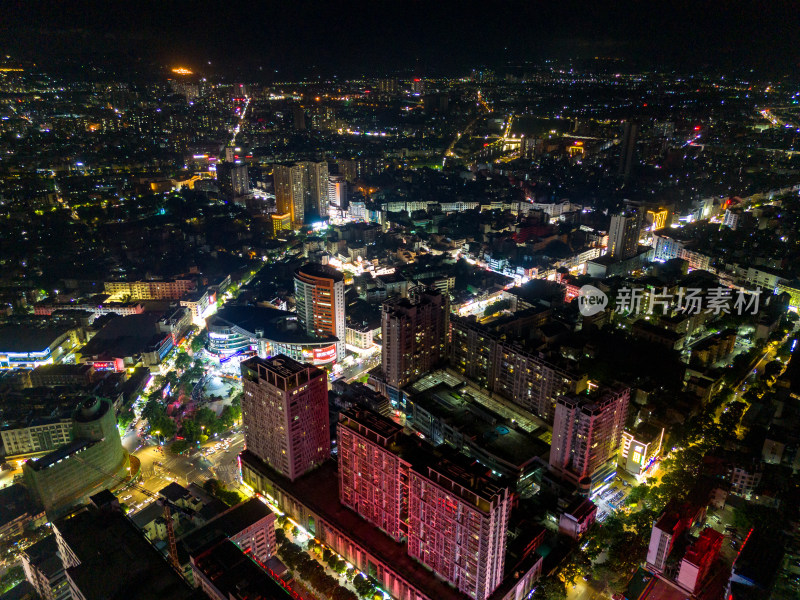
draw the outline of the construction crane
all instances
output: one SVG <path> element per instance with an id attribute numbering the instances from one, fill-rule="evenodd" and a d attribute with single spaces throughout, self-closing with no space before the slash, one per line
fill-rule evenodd
<path id="1" fill-rule="evenodd" d="M 155 492 L 149 490 L 143 486 L 131 480 L 128 485 L 139 491 L 143 494 L 153 499 L 163 506 L 163 517 L 166 523 L 170 561 L 172 565 L 182 577 L 182 570 L 178 559 L 177 546 L 172 517 L 172 509 L 188 515 L 188 512 L 168 499 Z M 74 457 L 83 464 L 91 468 L 107 477 L 114 479 L 120 479 L 117 475 L 107 472 L 77 456 Z M 125 478 L 122 478 L 118 483 L 123 482 Z"/>

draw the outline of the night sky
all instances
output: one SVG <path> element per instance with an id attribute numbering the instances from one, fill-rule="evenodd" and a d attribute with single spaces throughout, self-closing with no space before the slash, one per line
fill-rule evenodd
<path id="1" fill-rule="evenodd" d="M 460 74 L 481 64 L 504 71 L 504 65 L 549 59 L 605 57 L 624 59 L 631 68 L 664 67 L 687 71 L 702 69 L 754 69 L 763 76 L 796 75 L 800 69 L 800 3 L 796 0 L 770 0 L 761 2 L 679 1 L 517 2 L 425 2 L 420 0 L 356 2 L 169 2 L 33 2 L 5 1 L 0 26 L 0 48 L 16 57 L 47 62 L 62 58 L 114 65 L 185 64 L 210 74 L 235 68 L 268 79 L 322 75 L 350 76 L 381 73 Z"/>

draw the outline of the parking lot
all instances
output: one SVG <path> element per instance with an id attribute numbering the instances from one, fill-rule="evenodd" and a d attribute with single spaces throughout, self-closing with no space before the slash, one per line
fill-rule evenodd
<path id="1" fill-rule="evenodd" d="M 603 486 L 592 496 L 592 500 L 598 507 L 597 520 L 602 523 L 613 512 L 624 506 L 625 501 L 632 488 L 632 484 L 627 481 L 618 475 L 604 486 Z"/>

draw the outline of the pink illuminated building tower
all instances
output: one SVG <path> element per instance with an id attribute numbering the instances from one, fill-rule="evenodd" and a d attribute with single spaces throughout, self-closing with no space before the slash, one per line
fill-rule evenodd
<path id="1" fill-rule="evenodd" d="M 245 441 L 247 449 L 281 474 L 293 480 L 324 462 L 330 455 L 330 431 L 327 395 L 328 391 L 326 372 L 309 365 L 304 365 L 284 355 L 279 355 L 270 359 L 252 358 L 242 363 L 241 368 L 244 394 L 242 404 Z"/>
<path id="2" fill-rule="evenodd" d="M 615 473 L 618 453 L 626 420 L 631 389 L 620 386 L 615 388 L 602 388 L 591 394 L 583 394 L 559 398 L 556 406 L 549 463 L 550 469 L 564 479 L 589 488 L 594 489 Z"/>
<path id="3" fill-rule="evenodd" d="M 339 477 L 341 502 L 399 541 L 407 540 L 407 553 L 471 598 L 485 600 L 501 583 L 503 576 L 507 529 L 512 494 L 507 486 L 491 476 L 489 470 L 456 451 L 435 447 L 402 433 L 402 427 L 376 413 L 363 409 L 351 409 L 341 413 L 339 425 Z"/>

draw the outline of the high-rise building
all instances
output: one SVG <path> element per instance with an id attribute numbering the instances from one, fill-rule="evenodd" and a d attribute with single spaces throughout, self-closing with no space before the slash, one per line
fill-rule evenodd
<path id="1" fill-rule="evenodd" d="M 294 214 L 292 198 L 291 175 L 291 167 L 286 165 L 279 165 L 275 164 L 273 168 L 274 189 L 276 200 L 276 209 L 278 214 L 289 214 L 291 219 L 294 223 Z"/>
<path id="2" fill-rule="evenodd" d="M 377 90 L 380 96 L 394 96 L 398 94 L 399 89 L 398 82 L 397 78 L 383 78 L 377 80 Z"/>
<path id="3" fill-rule="evenodd" d="M 387 384 L 399 388 L 411 383 L 441 363 L 446 358 L 446 338 L 449 310 L 447 298 L 440 292 L 431 289 L 417 293 L 411 298 L 392 298 L 384 303 L 382 309 L 382 341 L 383 345 L 382 360 L 383 373 Z"/>
<path id="4" fill-rule="evenodd" d="M 693 594 L 700 589 L 719 555 L 723 540 L 723 534 L 707 526 L 701 533 L 699 537 L 689 548 L 681 561 L 681 564 L 677 579 L 677 583 Z"/>
<path id="5" fill-rule="evenodd" d="M 436 573 L 452 583 L 463 593 L 479 600 L 486 600 L 502 582 L 505 556 L 507 526 L 511 507 L 511 494 L 508 487 L 499 485 L 485 475 L 481 476 L 476 468 L 467 469 L 453 454 L 451 459 L 436 456 L 426 468 L 418 466 L 411 471 L 409 481 L 409 513 L 408 554 Z"/>
<path id="6" fill-rule="evenodd" d="M 76 513 L 52 523 L 61 560 L 66 573 L 72 600 L 93 600 L 117 598 L 126 598 L 170 600 L 188 600 L 197 598 L 196 592 L 146 539 L 140 530 L 125 516 L 116 499 L 107 490 L 96 496 L 113 498 L 113 502 L 87 505 Z"/>
<path id="7" fill-rule="evenodd" d="M 329 175 L 328 190 L 328 205 L 337 207 L 340 209 L 345 209 L 348 207 L 347 196 L 347 182 L 344 175 L 337 174 Z"/>
<path id="8" fill-rule="evenodd" d="M 408 472 L 411 466 L 397 454 L 403 431 L 402 426 L 374 412 L 363 410 L 342 412 L 338 429 L 339 479 L 340 502 L 358 513 L 369 522 L 382 530 L 398 542 L 407 535 Z"/>
<path id="9" fill-rule="evenodd" d="M 242 404 L 245 441 L 247 449 L 275 470 L 292 480 L 297 478 L 320 464 L 330 456 L 330 432 L 327 393 L 328 389 L 326 372 L 309 365 L 304 365 L 284 355 L 278 355 L 270 359 L 252 358 L 242 363 L 241 368 L 244 394 Z"/>
<path id="10" fill-rule="evenodd" d="M 337 361 L 343 360 L 345 356 L 346 327 L 345 320 L 344 276 L 332 267 L 316 263 L 309 263 L 297 269 L 294 276 L 296 310 L 301 326 L 309 335 L 327 337 L 333 335 L 340 340 L 336 343 Z"/>
<path id="11" fill-rule="evenodd" d="M 221 193 L 227 198 L 232 199 L 247 195 L 250 191 L 248 168 L 246 164 L 230 162 L 224 162 L 217 166 L 217 170 L 216 174 Z"/>
<path id="12" fill-rule="evenodd" d="M 307 172 L 305 168 L 295 165 L 275 165 L 273 169 L 274 187 L 275 191 L 277 212 L 281 214 L 290 214 L 293 226 L 298 227 L 302 226 L 305 218 L 305 191 L 307 187 Z"/>
<path id="13" fill-rule="evenodd" d="M 662 573 L 667 565 L 667 560 L 673 549 L 686 531 L 692 527 L 693 523 L 705 518 L 705 506 L 699 507 L 695 506 L 690 503 L 681 503 L 673 500 L 669 502 L 652 527 L 646 560 L 646 565 L 648 569 L 657 573 Z"/>
<path id="14" fill-rule="evenodd" d="M 638 121 L 633 120 L 629 120 L 624 122 L 622 139 L 620 145 L 620 162 L 618 168 L 618 175 L 623 177 L 626 182 L 629 178 L 634 164 L 635 157 L 636 143 L 639 127 Z"/>
<path id="15" fill-rule="evenodd" d="M 273 174 L 277 211 L 280 214 L 290 213 L 292 219 L 292 223 L 297 227 L 301 226 L 306 218 L 311 215 L 318 215 L 323 218 L 327 218 L 328 214 L 329 192 L 329 182 L 328 163 L 324 161 L 317 162 L 309 161 L 302 161 L 292 165 L 274 165 Z"/>
<path id="16" fill-rule="evenodd" d="M 551 470 L 565 479 L 584 486 L 588 484 L 592 489 L 615 471 L 617 454 L 620 447 L 630 396 L 630 389 L 619 386 L 615 388 L 602 388 L 591 394 L 559 398 L 556 406 L 549 463 Z"/>
<path id="17" fill-rule="evenodd" d="M 42 600 L 71 600 L 71 594 L 61 557 L 57 554 L 58 548 L 55 536 L 49 536 L 27 548 L 21 554 L 22 564 L 26 579 L 34 588 Z"/>
<path id="18" fill-rule="evenodd" d="M 307 161 L 301 164 L 305 165 L 308 176 L 307 212 L 315 214 L 324 219 L 328 217 L 329 191 L 329 174 L 328 163 L 324 161 L 318 162 Z"/>
<path id="19" fill-rule="evenodd" d="M 472 599 L 485 600 L 500 584 L 503 576 L 508 522 L 512 494 L 507 486 L 490 476 L 488 470 L 453 449 L 433 446 L 402 433 L 402 427 L 387 418 L 366 409 L 350 409 L 341 413 L 339 423 L 340 501 L 397 540 L 407 536 L 407 553 Z"/>
<path id="20" fill-rule="evenodd" d="M 635 256 L 638 249 L 638 243 L 640 235 L 640 220 L 638 215 L 634 213 L 622 213 L 611 216 L 611 223 L 609 228 L 607 254 L 616 259 L 623 260 Z"/>
<path id="21" fill-rule="evenodd" d="M 300 131 L 306 131 L 306 124 L 305 111 L 303 107 L 299 104 L 292 104 L 292 111 L 293 123 L 295 130 Z"/>

